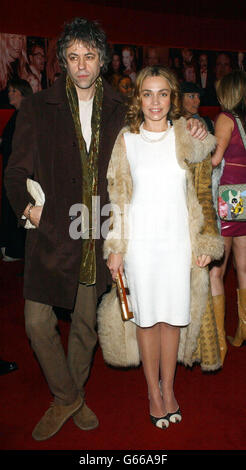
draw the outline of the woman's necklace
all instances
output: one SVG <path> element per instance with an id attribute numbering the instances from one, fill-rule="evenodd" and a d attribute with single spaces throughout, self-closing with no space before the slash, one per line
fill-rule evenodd
<path id="1" fill-rule="evenodd" d="M 143 126 L 144 123 L 141 124 L 139 129 L 140 131 L 140 135 L 143 139 L 144 140 L 149 143 L 156 143 L 161 141 L 165 139 L 168 134 L 169 134 L 171 127 L 170 121 L 168 121 L 168 128 L 164 131 L 161 132 L 162 136 L 156 139 L 152 139 L 149 137 L 147 135 L 148 132 L 152 132 L 151 131 L 147 131 Z"/>

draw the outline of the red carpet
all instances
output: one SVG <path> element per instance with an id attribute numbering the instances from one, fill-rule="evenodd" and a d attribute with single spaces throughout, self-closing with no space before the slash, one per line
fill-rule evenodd
<path id="1" fill-rule="evenodd" d="M 0 377 L 1 389 L 0 450 L 81 450 L 160 450 L 164 451 L 181 450 L 205 450 L 241 451 L 246 449 L 246 410 L 245 406 L 246 384 L 245 362 L 246 358 L 246 347 L 236 348 L 228 345 L 228 351 L 223 370 L 212 374 L 203 373 L 198 365 L 191 370 L 179 365 L 177 369 L 176 382 L 176 392 L 183 414 L 183 421 L 177 425 L 172 425 L 165 431 L 155 429 L 149 420 L 145 381 L 142 368 L 124 371 L 113 369 L 104 364 L 100 348 L 97 349 L 91 375 L 86 387 L 87 401 L 99 417 L 100 425 L 98 429 L 87 432 L 80 431 L 70 419 L 58 434 L 49 440 L 39 443 L 33 440 L 31 436 L 32 430 L 50 403 L 52 399 L 37 362 L 31 350 L 24 330 L 22 288 L 23 279 L 20 275 L 23 267 L 21 262 L 7 263 L 0 260 L 0 283 L 1 287 L 0 298 L 1 318 L 0 341 L 0 358 L 11 361 L 16 361 L 19 367 L 17 371 Z M 236 287 L 234 271 L 230 269 L 226 281 L 227 303 L 226 328 L 228 334 L 233 335 L 237 324 L 236 309 Z M 60 326 L 65 346 L 69 324 L 61 319 Z"/>

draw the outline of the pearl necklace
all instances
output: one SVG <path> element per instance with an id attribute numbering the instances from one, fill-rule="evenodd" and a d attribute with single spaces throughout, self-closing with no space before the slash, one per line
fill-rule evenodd
<path id="1" fill-rule="evenodd" d="M 143 123 L 141 124 L 139 129 L 140 131 L 140 135 L 142 138 L 144 140 L 149 143 L 156 143 L 161 141 L 164 140 L 169 133 L 171 129 L 171 125 L 169 120 L 168 123 L 168 128 L 164 131 L 160 132 L 163 134 L 157 139 L 153 139 L 149 138 L 146 134 L 146 132 L 152 132 L 147 130 L 143 128 Z"/>

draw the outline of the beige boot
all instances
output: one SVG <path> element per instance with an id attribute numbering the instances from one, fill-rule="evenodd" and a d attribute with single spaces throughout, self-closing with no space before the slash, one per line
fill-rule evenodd
<path id="1" fill-rule="evenodd" d="M 221 358 L 222 364 L 222 366 L 227 352 L 227 347 L 225 333 L 224 325 L 225 311 L 225 296 L 223 295 L 217 295 L 212 297 L 215 317 L 217 329 L 219 344 Z"/>
<path id="2" fill-rule="evenodd" d="M 244 340 L 246 340 L 246 289 L 238 289 L 237 291 L 238 305 L 238 315 L 239 319 L 238 326 L 236 332 L 235 337 L 233 338 L 229 336 L 228 337 L 229 342 L 234 346 L 239 347 L 241 346 Z"/>

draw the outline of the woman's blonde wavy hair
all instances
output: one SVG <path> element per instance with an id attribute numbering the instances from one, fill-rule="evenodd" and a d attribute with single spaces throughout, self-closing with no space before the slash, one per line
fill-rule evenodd
<path id="1" fill-rule="evenodd" d="M 234 70 L 234 71 L 226 75 L 220 80 L 216 83 L 216 91 L 219 102 L 223 111 L 226 111 L 236 115 L 240 118 L 245 129 L 246 129 L 246 73 L 240 70 Z"/>
<path id="2" fill-rule="evenodd" d="M 178 119 L 181 115 L 181 96 L 179 83 L 175 75 L 169 68 L 161 66 L 150 66 L 146 67 L 139 72 L 137 76 L 133 95 L 128 106 L 126 117 L 126 124 L 130 127 L 130 132 L 135 133 L 139 133 L 139 128 L 144 119 L 141 103 L 141 93 L 143 81 L 148 77 L 156 77 L 160 76 L 167 80 L 170 86 L 171 90 L 171 104 L 170 109 L 168 115 L 168 119 L 172 121 L 173 120 Z"/>
<path id="3" fill-rule="evenodd" d="M 217 82 L 216 87 L 217 96 L 220 103 L 224 110 L 226 110 L 230 112 L 234 110 L 241 102 L 245 103 L 246 99 L 246 75 L 244 71 L 238 70 L 234 70 L 234 71 L 226 75 L 220 80 Z"/>

